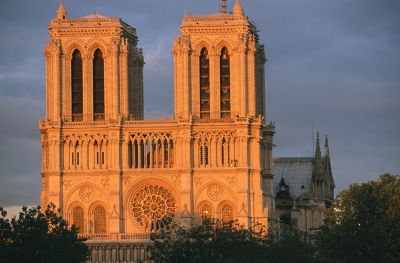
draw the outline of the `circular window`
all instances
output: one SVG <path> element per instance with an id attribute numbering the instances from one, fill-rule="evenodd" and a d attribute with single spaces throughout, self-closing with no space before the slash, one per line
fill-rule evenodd
<path id="1" fill-rule="evenodd" d="M 131 213 L 134 220 L 137 224 L 141 226 L 146 228 L 155 229 L 162 228 L 170 222 L 175 214 L 176 210 L 176 201 L 172 194 L 165 187 L 154 184 L 146 184 L 135 191 L 132 198 L 130 203 L 131 207 Z"/>

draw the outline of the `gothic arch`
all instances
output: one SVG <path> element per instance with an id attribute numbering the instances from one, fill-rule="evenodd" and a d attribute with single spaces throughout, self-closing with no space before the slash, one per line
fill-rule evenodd
<path id="1" fill-rule="evenodd" d="M 86 54 L 86 58 L 88 58 L 92 60 L 94 59 L 94 53 L 98 48 L 102 53 L 103 59 L 106 59 L 108 56 L 108 51 L 105 47 L 107 46 L 107 44 L 104 40 L 95 38 L 88 41 L 88 46 Z"/>
<path id="2" fill-rule="evenodd" d="M 79 233 L 85 233 L 87 230 L 87 225 L 88 211 L 86 206 L 82 202 L 75 200 L 77 201 L 72 202 L 67 208 L 67 211 L 65 216 L 70 225 L 74 224 L 74 210 L 78 207 L 80 207 L 83 211 L 83 229 L 80 230 Z"/>
<path id="3" fill-rule="evenodd" d="M 73 52 L 77 49 L 81 54 L 81 55 L 83 59 L 86 55 L 85 44 L 82 40 L 78 39 L 71 39 L 67 41 L 64 46 L 65 46 L 64 50 L 66 51 L 64 52 L 66 59 L 67 59 L 71 60 Z"/>
<path id="4" fill-rule="evenodd" d="M 205 37 L 201 37 L 194 42 L 192 46 L 193 46 L 193 54 L 196 56 L 200 56 L 201 52 L 203 48 L 206 48 L 210 54 L 213 52 L 213 47 L 210 40 L 209 39 Z"/>
<path id="5" fill-rule="evenodd" d="M 223 197 L 222 195 L 221 200 L 224 200 L 229 199 L 234 201 L 235 203 L 237 199 L 237 197 L 236 195 L 228 185 L 221 181 L 215 180 L 213 180 L 209 182 L 200 187 L 196 194 L 195 195 L 194 202 L 196 205 L 197 208 L 197 204 L 204 200 L 204 198 L 201 200 L 199 200 L 205 192 L 207 192 L 209 187 L 214 185 L 218 185 L 221 186 L 221 187 L 224 192 Z M 220 200 L 211 200 L 215 202 L 220 202 Z"/>
<path id="6" fill-rule="evenodd" d="M 224 220 L 224 209 L 228 207 L 228 205 L 231 209 L 231 216 L 233 221 L 237 216 L 237 208 L 235 204 L 229 200 L 224 200 L 220 202 L 217 207 L 217 218 L 221 219 L 219 220 Z M 227 220 L 230 221 L 232 220 Z"/>
<path id="7" fill-rule="evenodd" d="M 211 202 L 207 200 L 203 200 L 197 205 L 196 210 L 196 216 L 200 218 L 202 218 L 204 216 L 203 214 L 203 210 L 207 205 L 209 208 L 209 212 L 210 210 L 208 217 L 213 218 L 215 217 L 215 210 L 214 206 Z"/>
<path id="8" fill-rule="evenodd" d="M 70 203 L 77 202 L 75 201 L 77 200 L 81 200 L 78 202 L 82 203 L 86 203 L 88 204 L 84 207 L 89 207 L 92 203 L 97 201 L 101 201 L 109 205 L 110 201 L 108 194 L 100 187 L 95 184 L 88 182 L 82 182 L 71 189 L 65 198 L 64 206 L 69 207 Z M 82 198 L 79 193 L 80 189 L 87 186 L 93 187 L 94 193 L 92 200 L 88 199 L 85 199 L 89 201 L 86 201 L 82 200 Z M 74 196 L 75 194 L 75 198 L 71 198 Z M 70 202 L 70 200 L 74 201 Z"/>
<path id="9" fill-rule="evenodd" d="M 222 50 L 225 47 L 227 49 L 229 57 L 230 56 L 232 56 L 233 46 L 229 39 L 223 38 L 219 38 L 213 42 L 212 46 L 215 47 L 214 50 L 215 54 L 220 55 Z"/>
<path id="10" fill-rule="evenodd" d="M 89 206 L 88 213 L 88 221 L 89 223 L 88 228 L 91 232 L 96 234 L 107 233 L 109 232 L 109 220 L 110 210 L 106 203 L 105 203 L 101 201 L 95 201 Z M 96 210 L 100 207 L 105 210 L 104 211 L 104 222 L 97 222 L 98 218 L 96 218 Z M 100 227 L 105 229 L 104 230 L 96 231 L 96 224 L 100 224 L 98 223 L 103 224 L 105 225 Z"/>

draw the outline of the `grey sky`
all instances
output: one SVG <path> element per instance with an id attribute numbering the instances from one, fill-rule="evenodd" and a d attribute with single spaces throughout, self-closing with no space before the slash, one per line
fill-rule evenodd
<path id="1" fill-rule="evenodd" d="M 400 173 L 400 2 L 396 0 L 241 0 L 245 13 L 253 20 L 260 31 L 261 42 L 265 44 L 269 61 L 266 66 L 267 121 L 276 121 L 276 128 L 274 156 L 312 156 L 311 127 L 329 135 L 334 176 L 338 192 L 353 182 L 363 182 L 375 179 L 383 172 Z M 0 174 L 0 206 L 29 205 L 39 204 L 41 187 L 40 167 L 41 163 L 40 137 L 37 128 L 37 119 L 44 117 L 45 103 L 45 66 L 42 54 L 48 37 L 47 24 L 55 15 L 60 1 L 1 0 L 0 5 Z M 120 17 L 131 26 L 136 27 L 140 41 L 138 45 L 144 49 L 145 62 L 145 112 L 173 112 L 173 58 L 170 52 L 173 44 L 173 36 L 177 35 L 184 11 L 211 12 L 218 10 L 218 0 L 156 0 L 152 1 L 126 0 L 107 1 L 97 0 L 97 12 L 109 17 Z M 69 17 L 76 18 L 93 12 L 94 1 L 63 0 Z M 228 8 L 232 9 L 235 0 L 228 0 Z"/>

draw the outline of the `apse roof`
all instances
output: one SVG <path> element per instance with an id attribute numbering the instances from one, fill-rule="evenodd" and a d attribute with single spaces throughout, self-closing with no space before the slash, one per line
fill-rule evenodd
<path id="1" fill-rule="evenodd" d="M 310 192 L 313 163 L 314 157 L 278 157 L 273 159 L 273 194 L 276 195 L 279 190 L 279 183 L 283 176 L 283 178 L 289 187 L 290 195 L 297 197 L 302 194 Z"/>

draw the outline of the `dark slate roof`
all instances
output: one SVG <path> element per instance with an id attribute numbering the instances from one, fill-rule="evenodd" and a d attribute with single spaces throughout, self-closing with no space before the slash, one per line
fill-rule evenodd
<path id="1" fill-rule="evenodd" d="M 278 157 L 273 159 L 273 194 L 276 195 L 279 191 L 279 183 L 283 176 L 286 183 L 289 187 L 290 195 L 297 197 L 302 194 L 310 192 L 313 163 L 314 157 Z"/>

